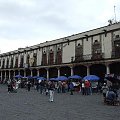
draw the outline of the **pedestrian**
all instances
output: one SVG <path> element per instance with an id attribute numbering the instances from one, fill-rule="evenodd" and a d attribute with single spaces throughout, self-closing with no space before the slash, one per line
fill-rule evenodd
<path id="1" fill-rule="evenodd" d="M 28 91 L 30 91 L 31 85 L 30 81 L 27 82 L 27 87 Z"/>
<path id="2" fill-rule="evenodd" d="M 38 93 L 39 89 L 40 84 L 37 80 L 36 85 L 36 89 Z"/>
<path id="3" fill-rule="evenodd" d="M 11 91 L 11 82 L 9 80 L 7 85 L 8 87 L 8 93 L 12 92 Z"/>
<path id="4" fill-rule="evenodd" d="M 45 90 L 45 95 L 48 95 L 48 90 L 49 84 L 48 86 L 48 81 L 45 81 L 45 86 L 44 84 Z"/>
<path id="5" fill-rule="evenodd" d="M 52 102 L 54 101 L 54 95 L 55 85 L 54 81 L 51 81 L 49 85 L 49 92 L 50 98 L 49 96 L 49 101 Z"/>
<path id="6" fill-rule="evenodd" d="M 86 79 L 84 84 L 85 86 L 85 95 L 89 95 L 91 93 L 89 92 L 90 86 L 90 82 L 87 80 Z"/>
<path id="7" fill-rule="evenodd" d="M 43 94 L 44 86 L 44 82 L 45 81 L 41 80 L 39 86 L 40 84 L 40 93 Z"/>
<path id="8" fill-rule="evenodd" d="M 101 89 L 103 94 L 103 98 L 107 97 L 106 96 L 106 94 L 109 89 L 106 83 L 104 83 Z"/>
<path id="9" fill-rule="evenodd" d="M 85 84 L 83 80 L 81 86 L 82 95 L 85 95 Z"/>
<path id="10" fill-rule="evenodd" d="M 71 81 L 69 85 L 70 91 L 70 95 L 73 95 L 73 92 L 74 86 L 72 82 Z"/>

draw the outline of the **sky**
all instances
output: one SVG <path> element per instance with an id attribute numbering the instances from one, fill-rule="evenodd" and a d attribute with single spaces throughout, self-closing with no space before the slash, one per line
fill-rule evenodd
<path id="1" fill-rule="evenodd" d="M 119 22 L 120 20 L 120 0 L 0 0 L 0 54 L 16 50 L 19 48 L 23 48 L 31 46 L 42 43 L 47 41 L 51 41 L 57 39 L 75 34 L 83 32 L 108 25 L 108 21 L 109 19 L 113 19 Z"/>

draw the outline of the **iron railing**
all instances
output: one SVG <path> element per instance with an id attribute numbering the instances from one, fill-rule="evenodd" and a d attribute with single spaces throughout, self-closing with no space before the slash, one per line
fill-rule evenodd
<path id="1" fill-rule="evenodd" d="M 71 58 L 71 62 L 77 62 L 86 61 L 90 61 L 91 59 L 91 61 L 95 60 L 99 60 L 104 59 L 104 53 L 100 53 L 98 54 L 91 54 L 83 55 L 72 57 Z"/>

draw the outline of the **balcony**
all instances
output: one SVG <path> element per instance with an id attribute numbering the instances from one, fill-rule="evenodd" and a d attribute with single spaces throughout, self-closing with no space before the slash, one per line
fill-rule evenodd
<path id="1" fill-rule="evenodd" d="M 112 51 L 111 56 L 111 58 L 120 58 L 120 52 L 118 51 Z"/>
<path id="2" fill-rule="evenodd" d="M 76 62 L 76 63 L 84 61 L 91 61 L 104 59 L 104 54 L 102 53 L 97 54 L 99 53 L 95 54 L 91 54 L 83 55 L 79 56 L 71 57 L 71 62 Z"/>

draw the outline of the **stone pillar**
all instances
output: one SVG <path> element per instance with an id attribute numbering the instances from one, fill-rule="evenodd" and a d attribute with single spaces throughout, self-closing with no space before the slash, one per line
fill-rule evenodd
<path id="1" fill-rule="evenodd" d="M 69 67 L 71 68 L 71 77 L 73 74 L 73 67 Z"/>
<path id="2" fill-rule="evenodd" d="M 39 76 L 39 69 L 37 69 L 37 76 Z"/>
<path id="3" fill-rule="evenodd" d="M 60 69 L 58 67 L 58 78 L 60 75 Z"/>
<path id="4" fill-rule="evenodd" d="M 31 76 L 33 76 L 32 70 L 30 70 L 31 72 Z"/>
<path id="5" fill-rule="evenodd" d="M 9 74 L 9 80 L 10 78 L 10 70 L 8 74 Z"/>
<path id="6" fill-rule="evenodd" d="M 49 69 L 47 67 L 46 71 L 47 69 L 47 80 L 49 80 Z"/>
<path id="7" fill-rule="evenodd" d="M 106 74 L 110 74 L 110 71 L 109 64 L 106 64 Z"/>
<path id="8" fill-rule="evenodd" d="M 87 64 L 87 75 L 90 75 L 90 68 Z"/>

